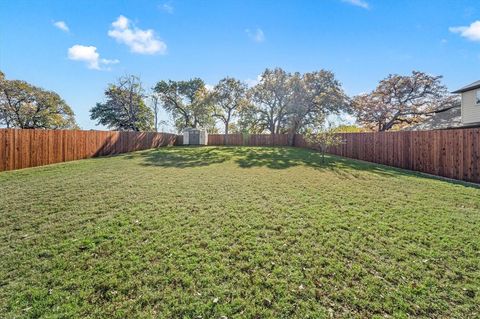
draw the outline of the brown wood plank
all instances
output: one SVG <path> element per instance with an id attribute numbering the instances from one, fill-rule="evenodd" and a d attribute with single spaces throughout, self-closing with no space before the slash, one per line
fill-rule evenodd
<path id="1" fill-rule="evenodd" d="M 2 171 L 6 171 L 8 166 L 7 162 L 7 158 L 6 139 L 6 130 L 4 129 L 0 129 L 0 172 Z"/>

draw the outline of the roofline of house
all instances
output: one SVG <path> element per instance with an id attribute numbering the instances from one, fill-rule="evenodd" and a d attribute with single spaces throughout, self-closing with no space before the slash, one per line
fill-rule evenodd
<path id="1" fill-rule="evenodd" d="M 442 109 L 439 109 L 434 112 L 434 114 L 442 113 L 450 110 L 454 108 L 461 107 L 460 105 L 452 105 L 454 106 L 449 106 Z"/>
<path id="2" fill-rule="evenodd" d="M 475 85 L 470 85 L 457 90 L 452 92 L 454 94 L 458 94 L 473 90 L 478 89 L 480 88 L 480 83 Z"/>

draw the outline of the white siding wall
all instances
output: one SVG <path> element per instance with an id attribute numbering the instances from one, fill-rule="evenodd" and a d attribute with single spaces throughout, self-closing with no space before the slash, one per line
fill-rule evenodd
<path id="1" fill-rule="evenodd" d="M 207 145 L 208 143 L 208 135 L 206 131 L 206 130 L 200 132 L 199 140 L 199 144 L 202 145 Z"/>
<path id="2" fill-rule="evenodd" d="M 476 90 L 473 90 L 462 93 L 462 123 L 466 124 L 480 122 L 480 105 L 476 104 Z"/>

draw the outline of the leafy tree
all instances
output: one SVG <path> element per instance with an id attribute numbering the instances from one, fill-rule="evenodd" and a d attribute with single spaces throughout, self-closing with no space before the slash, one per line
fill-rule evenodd
<path id="1" fill-rule="evenodd" d="M 4 97 L 4 90 L 3 90 L 6 81 L 4 73 L 0 71 L 0 82 L 1 94 L 0 96 L 2 100 L 0 100 L 0 125 L 5 125 L 8 129 L 10 126 L 10 118 L 8 115 L 7 107 L 3 104 L 5 103 L 3 99 Z"/>
<path id="2" fill-rule="evenodd" d="M 321 128 L 317 129 L 308 130 L 304 135 L 305 139 L 309 145 L 311 147 L 321 152 L 322 159 L 322 163 L 326 162 L 325 161 L 325 154 L 331 146 L 332 147 L 337 146 L 343 144 L 344 142 L 340 136 L 336 133 L 334 129 L 330 128 L 325 129 Z"/>
<path id="3" fill-rule="evenodd" d="M 212 117 L 212 112 L 211 99 L 203 81 L 199 78 L 195 78 L 187 81 L 159 81 L 154 89 L 163 105 L 163 107 L 172 117 L 179 132 L 184 128 L 189 127 L 211 127 L 213 122 Z"/>
<path id="4" fill-rule="evenodd" d="M 159 107 L 158 102 L 159 104 L 159 99 L 157 95 L 154 93 L 155 94 L 151 94 L 150 97 L 152 105 L 152 109 L 154 116 L 154 126 L 155 132 L 158 132 L 158 119 Z"/>
<path id="5" fill-rule="evenodd" d="M 332 72 L 323 70 L 303 74 L 297 73 L 288 73 L 279 68 L 273 70 L 268 69 L 261 75 L 259 83 L 252 88 L 249 95 L 253 106 L 242 110 L 241 115 L 242 126 L 254 126 L 265 129 L 272 133 L 288 132 L 293 133 L 300 133 L 323 124 L 327 115 L 348 110 L 348 99 Z"/>
<path id="6" fill-rule="evenodd" d="M 252 103 L 248 102 L 246 104 L 241 106 L 238 111 L 238 120 L 236 124 L 236 132 L 241 133 L 260 134 L 266 132 L 266 124 L 260 117 L 255 106 Z"/>
<path id="7" fill-rule="evenodd" d="M 341 86 L 340 82 L 336 80 L 333 72 L 323 70 L 302 74 L 297 73 L 292 76 L 291 84 L 293 87 L 292 101 L 290 105 L 289 112 L 288 128 L 291 133 L 302 133 L 311 128 L 317 127 L 323 124 L 327 115 L 348 110 L 348 99 Z"/>
<path id="8" fill-rule="evenodd" d="M 249 113 L 250 116 L 257 115 L 251 120 L 258 123 L 273 134 L 280 133 L 285 123 L 289 111 L 289 107 L 292 102 L 293 88 L 291 84 L 291 75 L 280 68 L 273 69 L 275 70 L 266 69 L 260 77 L 260 81 L 250 91 L 249 96 L 255 108 L 255 114 Z"/>
<path id="9" fill-rule="evenodd" d="M 361 127 L 354 125 L 340 125 L 332 129 L 334 132 L 339 133 L 356 133 L 365 132 L 365 129 Z"/>
<path id="10" fill-rule="evenodd" d="M 52 91 L 48 91 L 32 85 L 24 81 L 18 80 L 7 80 L 2 72 L 0 72 L 0 125 L 4 125 L 8 128 L 16 128 L 31 129 L 35 128 L 54 129 L 63 129 L 78 128 L 74 117 L 74 113 L 67 103 L 56 93 Z"/>
<path id="11" fill-rule="evenodd" d="M 228 77 L 219 81 L 219 82 L 214 88 L 212 93 L 213 109 L 213 116 L 221 120 L 224 125 L 224 131 L 227 136 L 229 133 L 229 127 L 233 118 L 238 112 L 241 106 L 247 103 L 246 99 L 247 85 L 238 80 Z"/>
<path id="12" fill-rule="evenodd" d="M 150 97 L 151 107 L 152 110 L 154 115 L 154 128 L 155 132 L 158 132 L 158 129 L 159 125 L 166 125 L 167 123 L 166 121 L 160 120 L 159 119 L 160 106 L 159 105 L 159 98 L 157 94 L 155 93 L 151 93 L 149 97 Z"/>
<path id="13" fill-rule="evenodd" d="M 390 75 L 381 81 L 375 90 L 370 93 L 357 96 L 352 101 L 352 108 L 356 114 L 358 121 L 369 128 L 384 131 L 422 121 L 430 114 L 434 113 L 435 111 L 451 105 L 457 101 L 456 97 L 450 95 L 447 89 L 441 82 L 441 76 L 433 76 L 414 70 L 410 76 Z"/>
<path id="14" fill-rule="evenodd" d="M 146 131 L 152 129 L 153 115 L 152 110 L 144 103 L 145 93 L 139 78 L 132 75 L 127 75 L 119 78 L 115 84 L 111 84 L 105 91 L 106 101 L 103 103 L 98 103 L 90 110 L 91 114 L 90 118 L 93 120 L 98 120 L 98 123 L 117 130 Z"/>

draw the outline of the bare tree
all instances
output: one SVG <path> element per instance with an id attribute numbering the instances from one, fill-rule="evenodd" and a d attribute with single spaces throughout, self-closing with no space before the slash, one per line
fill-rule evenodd
<path id="1" fill-rule="evenodd" d="M 411 76 L 390 75 L 379 83 L 376 89 L 368 94 L 363 94 L 355 97 L 351 104 L 359 122 L 369 128 L 384 131 L 422 121 L 429 115 L 440 109 L 450 106 L 457 102 L 458 98 L 449 94 L 447 89 L 441 82 L 441 76 L 433 76 L 417 71 L 413 71 Z"/>
<path id="2" fill-rule="evenodd" d="M 321 127 L 318 129 L 310 130 L 305 133 L 305 139 L 309 145 L 311 147 L 321 152 L 322 159 L 322 163 L 326 162 L 325 161 L 325 155 L 329 148 L 343 144 L 344 142 L 340 135 L 334 131 L 336 130 L 332 128 L 323 129 L 325 128 Z"/>

